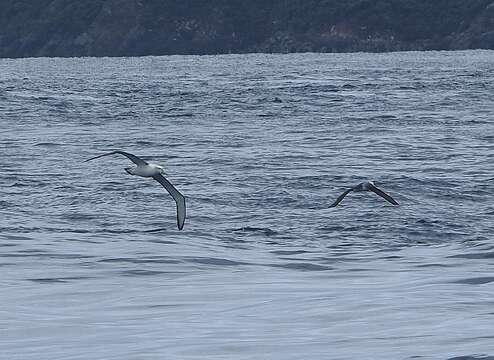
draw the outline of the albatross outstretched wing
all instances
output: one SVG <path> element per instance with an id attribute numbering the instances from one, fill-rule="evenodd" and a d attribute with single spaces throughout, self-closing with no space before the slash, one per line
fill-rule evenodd
<path id="1" fill-rule="evenodd" d="M 371 184 L 369 184 L 369 190 L 370 190 L 383 198 L 389 202 L 394 205 L 399 205 L 391 196 L 387 194 L 383 191 Z"/>
<path id="2" fill-rule="evenodd" d="M 186 207 L 185 198 L 162 174 L 158 174 L 152 177 L 161 184 L 168 192 L 172 196 L 176 203 L 177 217 L 177 221 L 178 229 L 182 231 L 186 216 Z"/>
<path id="3" fill-rule="evenodd" d="M 137 156 L 134 155 L 123 151 L 111 151 L 113 152 L 106 153 L 89 159 L 85 160 L 85 162 L 89 161 L 102 157 L 115 154 L 120 154 L 125 156 L 129 159 L 134 163 L 139 166 L 140 165 L 145 165 L 148 163 Z"/>
<path id="4" fill-rule="evenodd" d="M 336 207 L 344 198 L 347 194 L 353 190 L 353 188 L 351 188 L 342 193 L 330 207 Z"/>

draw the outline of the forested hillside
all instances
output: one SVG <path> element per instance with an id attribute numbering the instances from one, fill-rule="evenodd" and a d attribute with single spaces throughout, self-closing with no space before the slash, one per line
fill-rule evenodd
<path id="1" fill-rule="evenodd" d="M 293 52 L 316 51 L 327 52 L 494 48 L 494 0 L 240 0 L 1 0 L 0 5 L 0 57 L 57 56 L 121 56 L 179 54 L 202 54 L 260 52 Z"/>

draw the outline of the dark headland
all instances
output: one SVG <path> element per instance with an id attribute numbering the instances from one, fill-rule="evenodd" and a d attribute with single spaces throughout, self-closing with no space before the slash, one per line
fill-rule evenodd
<path id="1" fill-rule="evenodd" d="M 0 0 L 0 57 L 73 56 L 126 56 L 180 54 L 208 54 L 262 52 L 331 52 L 425 50 L 494 49 L 494 0 Z"/>

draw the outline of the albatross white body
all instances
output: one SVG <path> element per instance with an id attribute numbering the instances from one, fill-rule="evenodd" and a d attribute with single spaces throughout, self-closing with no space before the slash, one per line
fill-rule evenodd
<path id="1" fill-rule="evenodd" d="M 186 216 L 186 208 L 185 197 L 162 175 L 165 174 L 163 167 L 155 164 L 149 163 L 134 155 L 123 151 L 112 151 L 114 152 L 107 153 L 88 159 L 87 161 L 114 154 L 120 154 L 125 156 L 133 162 L 137 166 L 124 168 L 128 174 L 147 178 L 152 178 L 160 183 L 168 192 L 172 196 L 176 203 L 177 217 L 177 225 L 179 230 L 183 229 Z"/>
<path id="2" fill-rule="evenodd" d="M 133 167 L 129 167 L 125 168 L 125 170 L 128 174 L 148 178 L 148 177 L 152 177 L 159 174 L 164 174 L 164 170 L 161 166 L 149 163 L 145 165 L 143 164 Z"/>

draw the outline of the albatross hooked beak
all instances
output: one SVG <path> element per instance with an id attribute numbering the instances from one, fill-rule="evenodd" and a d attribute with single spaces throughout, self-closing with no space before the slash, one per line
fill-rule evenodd
<path id="1" fill-rule="evenodd" d="M 161 166 L 156 166 L 156 167 L 158 170 L 160 174 L 168 176 L 169 175 L 165 172 L 163 167 Z"/>

